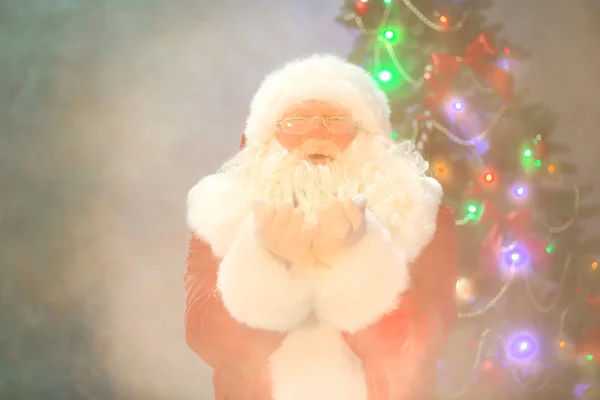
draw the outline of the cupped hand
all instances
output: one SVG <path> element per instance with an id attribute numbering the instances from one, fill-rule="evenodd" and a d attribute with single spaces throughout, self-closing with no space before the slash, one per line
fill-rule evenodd
<path id="1" fill-rule="evenodd" d="M 366 231 L 365 211 L 366 203 L 366 198 L 360 195 L 351 200 L 337 201 L 327 208 L 318 213 L 318 223 L 313 235 L 312 247 L 315 254 L 319 256 L 330 254 L 356 244 L 364 235 Z"/>
<path id="2" fill-rule="evenodd" d="M 303 262 L 311 257 L 311 247 L 313 232 L 305 228 L 305 216 L 303 212 L 288 204 L 277 206 L 266 203 L 262 201 L 254 201 L 251 204 L 255 220 L 255 233 L 259 242 L 267 250 L 276 256 L 292 264 Z"/>

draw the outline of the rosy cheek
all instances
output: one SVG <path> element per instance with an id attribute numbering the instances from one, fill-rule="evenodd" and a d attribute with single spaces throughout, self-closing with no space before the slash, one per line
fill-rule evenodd
<path id="1" fill-rule="evenodd" d="M 350 134 L 348 135 L 336 135 L 333 139 L 334 143 L 342 149 L 346 149 L 353 141 L 356 136 L 355 134 Z"/>
<path id="2" fill-rule="evenodd" d="M 301 135 L 291 135 L 281 131 L 276 132 L 276 138 L 281 145 L 287 150 L 290 151 L 295 149 L 302 144 L 305 138 Z"/>

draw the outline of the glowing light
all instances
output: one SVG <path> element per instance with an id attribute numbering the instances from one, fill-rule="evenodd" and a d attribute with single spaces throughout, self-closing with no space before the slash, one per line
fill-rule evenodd
<path id="1" fill-rule="evenodd" d="M 456 285 L 456 297 L 459 302 L 465 304 L 463 303 L 469 302 L 474 300 L 473 290 L 472 283 L 469 279 L 463 277 L 457 280 Z"/>
<path id="2" fill-rule="evenodd" d="M 385 38 L 389 40 L 393 39 L 393 38 L 395 35 L 393 31 L 391 30 L 386 30 L 384 33 Z"/>
<path id="3" fill-rule="evenodd" d="M 553 174 L 555 171 L 555 166 L 553 165 L 549 165 L 548 168 L 547 167 L 549 173 Z"/>
<path id="4" fill-rule="evenodd" d="M 392 3 L 392 0 L 384 0 L 384 4 L 388 5 Z"/>
<path id="5" fill-rule="evenodd" d="M 594 357 L 592 354 L 588 354 L 587 357 L 586 357 L 588 361 L 592 361 Z"/>
<path id="6" fill-rule="evenodd" d="M 381 82 L 389 82 L 392 78 L 392 74 L 390 71 L 384 70 L 379 72 L 378 77 Z"/>
<path id="7" fill-rule="evenodd" d="M 591 268 L 595 270 L 596 269 L 598 268 L 598 263 L 599 262 L 596 261 L 592 262 L 591 267 Z"/>
<path id="8" fill-rule="evenodd" d="M 526 260 L 526 255 L 521 249 L 517 248 L 514 249 L 508 252 L 508 259 L 506 264 L 511 267 L 517 267 L 517 268 L 523 265 L 523 264 Z"/>
<path id="9" fill-rule="evenodd" d="M 537 159 L 539 160 L 536 160 L 534 164 L 536 168 L 537 166 L 538 168 L 541 167 L 541 160 Z"/>
<path id="10" fill-rule="evenodd" d="M 494 176 L 491 172 L 487 172 L 484 176 L 484 180 L 489 183 L 493 181 L 494 180 Z"/>
<path id="11" fill-rule="evenodd" d="M 537 351 L 537 345 L 536 341 L 533 336 L 527 333 L 521 333 L 514 336 L 509 340 L 508 345 L 508 355 L 517 361 L 527 361 L 534 357 Z"/>
<path id="12" fill-rule="evenodd" d="M 552 253 L 554 246 L 555 245 L 551 244 L 546 247 L 546 251 L 548 254 Z"/>
<path id="13" fill-rule="evenodd" d="M 559 344 L 559 345 L 561 348 L 565 347 L 566 344 L 565 341 L 561 341 Z"/>
<path id="14" fill-rule="evenodd" d="M 531 157 L 532 155 L 532 150 L 530 149 L 526 149 L 525 151 L 524 149 L 523 155 L 526 157 Z"/>
<path id="15" fill-rule="evenodd" d="M 504 53 L 508 54 L 509 53 L 511 52 L 510 48 L 508 47 L 504 47 Z"/>
<path id="16" fill-rule="evenodd" d="M 493 362 L 489 360 L 486 360 L 482 365 L 482 369 L 486 371 L 487 371 L 491 370 L 494 366 Z"/>
<path id="17" fill-rule="evenodd" d="M 355 9 L 357 14 L 362 15 L 366 14 L 369 10 L 368 0 L 359 0 L 355 5 Z"/>
<path id="18" fill-rule="evenodd" d="M 465 218 L 468 220 L 475 221 L 479 220 L 481 216 L 483 208 L 483 206 L 475 202 L 471 202 L 467 204 L 466 203 L 466 208 L 467 214 Z"/>
<path id="19" fill-rule="evenodd" d="M 518 186 L 514 189 L 514 193 L 516 197 L 523 197 L 525 193 L 525 188 L 522 186 Z"/>
<path id="20" fill-rule="evenodd" d="M 499 267 L 503 274 L 509 275 L 517 273 L 520 274 L 526 274 L 529 266 L 529 256 L 527 252 L 527 249 L 521 246 L 517 243 L 514 243 L 509 246 L 502 248 L 499 261 Z"/>
<path id="21" fill-rule="evenodd" d="M 394 131 L 391 134 L 391 138 L 394 140 L 398 139 L 399 135 L 398 132 Z"/>
<path id="22" fill-rule="evenodd" d="M 463 105 L 462 103 L 457 101 L 453 104 L 453 108 L 458 111 L 462 110 L 463 109 Z"/>
<path id="23" fill-rule="evenodd" d="M 445 167 L 440 165 L 440 166 L 437 167 L 437 173 L 441 175 L 445 174 L 447 172 Z"/>
<path id="24" fill-rule="evenodd" d="M 514 186 L 512 186 L 511 192 L 513 197 L 518 201 L 520 201 L 528 197 L 528 192 L 527 187 L 524 183 L 520 182 L 516 182 Z"/>
<path id="25" fill-rule="evenodd" d="M 460 278 L 456 283 L 456 289 L 462 293 L 460 294 L 464 294 L 469 291 L 469 287 L 468 282 L 466 279 L 467 278 Z"/>
<path id="26" fill-rule="evenodd" d="M 428 80 L 429 79 L 431 78 L 431 74 L 429 72 L 425 72 L 427 73 L 424 73 L 424 79 Z"/>
<path id="27" fill-rule="evenodd" d="M 444 23 L 444 24 L 448 22 L 448 18 L 447 17 L 442 15 L 442 17 L 441 15 L 439 19 L 440 21 L 440 22 Z"/>

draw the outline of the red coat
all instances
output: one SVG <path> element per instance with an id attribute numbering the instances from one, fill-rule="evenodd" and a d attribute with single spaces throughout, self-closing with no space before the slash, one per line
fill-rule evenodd
<path id="1" fill-rule="evenodd" d="M 344 339 L 352 351 L 362 362 L 369 400 L 425 400 L 434 397 L 436 359 L 445 343 L 447 333 L 457 316 L 454 296 L 457 277 L 456 261 L 457 253 L 453 212 L 450 208 L 440 207 L 434 237 L 410 266 L 410 286 L 401 296 L 400 302 L 396 309 L 373 324 L 352 334 L 343 332 Z M 285 333 L 252 328 L 235 320 L 226 309 L 217 289 L 217 272 L 220 261 L 214 254 L 210 246 L 193 234 L 189 246 L 188 264 L 185 280 L 187 303 L 185 317 L 187 343 L 200 357 L 214 369 L 215 400 L 272 400 L 268 366 L 270 357 L 286 337 Z M 408 353 L 402 348 L 411 339 Z"/>

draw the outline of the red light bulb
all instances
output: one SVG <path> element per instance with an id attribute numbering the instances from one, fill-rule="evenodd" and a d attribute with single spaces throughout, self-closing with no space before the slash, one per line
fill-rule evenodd
<path id="1" fill-rule="evenodd" d="M 369 11 L 369 6 L 367 1 L 362 0 L 358 0 L 355 5 L 355 10 L 357 14 L 364 15 Z"/>
<path id="2" fill-rule="evenodd" d="M 487 183 L 491 183 L 494 179 L 494 175 L 490 172 L 489 172 L 484 175 L 484 179 Z"/>

